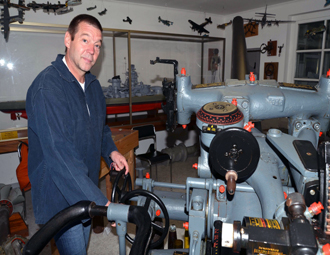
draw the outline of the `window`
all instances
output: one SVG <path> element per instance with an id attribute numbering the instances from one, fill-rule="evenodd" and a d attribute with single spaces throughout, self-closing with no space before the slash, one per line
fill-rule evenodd
<path id="1" fill-rule="evenodd" d="M 296 68 L 294 78 L 294 82 L 300 84 L 315 86 L 318 82 L 321 76 L 321 75 L 325 75 L 330 68 L 330 20 L 321 20 L 312 22 L 299 24 L 298 29 L 297 47 L 296 54 Z"/>

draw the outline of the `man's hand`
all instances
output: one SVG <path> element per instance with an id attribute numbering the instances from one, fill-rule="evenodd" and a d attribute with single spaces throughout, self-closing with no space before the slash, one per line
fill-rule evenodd
<path id="1" fill-rule="evenodd" d="M 127 162 L 124 156 L 117 151 L 113 151 L 110 155 L 110 157 L 112 160 L 114 164 L 113 165 L 116 171 L 120 171 L 121 170 L 125 167 L 126 171 L 125 173 L 126 175 L 129 171 L 128 163 Z"/>

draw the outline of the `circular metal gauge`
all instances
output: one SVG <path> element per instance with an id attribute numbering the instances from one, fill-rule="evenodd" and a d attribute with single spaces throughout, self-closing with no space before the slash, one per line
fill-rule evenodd
<path id="1" fill-rule="evenodd" d="M 259 161 L 260 153 L 260 149 L 257 141 L 253 135 L 244 129 L 240 128 L 232 127 L 223 130 L 217 133 L 210 144 L 209 155 L 209 162 L 211 171 L 215 178 L 224 178 L 227 172 L 228 171 L 233 170 L 237 173 L 238 177 L 237 181 L 243 181 L 250 177 L 256 169 Z"/>
<path id="2" fill-rule="evenodd" d="M 197 118 L 203 122 L 206 123 L 211 124 L 226 125 L 233 124 L 237 123 L 242 120 L 244 116 L 243 115 L 241 111 L 233 104 L 227 102 L 223 102 L 220 101 L 216 102 L 211 102 L 204 105 L 197 113 Z"/>

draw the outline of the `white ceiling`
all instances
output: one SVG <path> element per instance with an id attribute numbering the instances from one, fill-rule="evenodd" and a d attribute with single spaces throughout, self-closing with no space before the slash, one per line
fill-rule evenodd
<path id="1" fill-rule="evenodd" d="M 298 1 L 296 0 L 123 0 L 122 2 L 128 2 L 158 6 L 189 10 L 194 11 L 210 13 L 222 15 L 226 15 L 246 11 L 244 10 L 249 10 L 264 7 L 266 6 L 276 5 L 287 2 Z"/>

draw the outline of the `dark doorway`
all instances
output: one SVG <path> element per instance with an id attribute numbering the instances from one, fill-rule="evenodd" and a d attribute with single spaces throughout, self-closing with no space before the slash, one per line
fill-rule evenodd
<path id="1" fill-rule="evenodd" d="M 247 49 L 247 57 L 248 67 L 247 69 L 248 73 L 252 72 L 256 75 L 258 80 L 262 79 L 259 74 L 260 64 L 260 48 L 253 48 L 251 49 Z"/>

